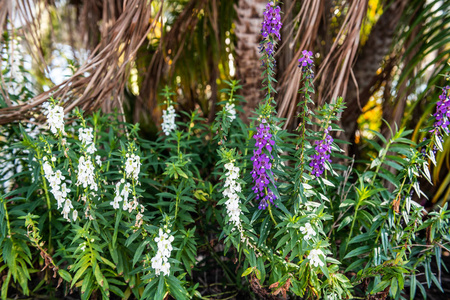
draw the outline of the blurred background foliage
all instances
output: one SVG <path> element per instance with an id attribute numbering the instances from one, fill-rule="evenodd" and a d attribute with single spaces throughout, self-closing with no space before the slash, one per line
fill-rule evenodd
<path id="1" fill-rule="evenodd" d="M 3 118 L 20 107 L 37 107 L 47 91 L 55 92 L 65 88 L 64 106 L 68 107 L 87 92 L 71 92 L 72 78 L 94 74 L 105 65 L 102 60 L 111 60 L 111 56 L 104 55 L 92 63 L 94 55 L 102 55 L 104 51 L 117 51 L 116 60 L 110 63 L 106 73 L 112 81 L 111 86 L 96 85 L 91 87 L 88 80 L 76 86 L 83 91 L 84 86 L 93 96 L 85 106 L 94 108 L 101 106 L 105 112 L 123 111 L 128 121 L 141 123 L 141 135 L 154 139 L 160 124 L 163 98 L 159 95 L 163 86 L 170 85 L 176 92 L 177 110 L 196 111 L 210 123 L 215 113 L 215 104 L 223 100 L 224 80 L 239 79 L 243 86 L 242 95 L 247 102 L 243 114 L 248 123 L 252 116 L 251 112 L 265 95 L 261 90 L 259 44 L 262 14 L 267 1 L 257 0 L 160 0 L 139 1 L 143 17 L 148 18 L 142 22 L 129 7 L 133 1 L 111 0 L 0 0 L 0 25 L 3 31 L 1 42 L 2 52 L 2 76 L 10 72 L 20 79 L 13 82 L 1 81 L 0 106 L 1 124 L 11 123 L 11 119 Z M 286 118 L 286 127 L 292 130 L 298 126 L 297 105 L 299 98 L 296 92 L 301 76 L 297 61 L 303 48 L 315 52 L 315 86 L 319 89 L 315 99 L 316 107 L 343 95 L 347 107 L 342 116 L 342 127 L 346 130 L 339 138 L 350 142 L 346 152 L 357 160 L 368 160 L 374 152 L 367 140 L 377 138 L 373 131 L 381 132 L 387 138 L 390 134 L 388 127 L 403 126 L 414 130 L 413 139 L 418 143 L 424 137 L 442 86 L 449 84 L 442 75 L 450 71 L 450 0 L 287 0 L 281 3 L 283 28 L 281 41 L 276 54 L 277 66 L 278 93 L 277 97 L 279 117 Z M 446 138 L 444 151 L 438 154 L 436 167 L 431 167 L 434 185 L 428 187 L 430 201 L 415 199 L 423 203 L 445 203 L 450 195 L 450 140 Z M 23 88 L 36 97 L 27 102 L 15 96 L 14 90 Z M 74 75 L 82 66 L 89 66 L 82 74 Z M 29 119 L 30 115 L 24 114 L 13 120 Z M 133 45 L 136 49 L 122 50 Z"/>

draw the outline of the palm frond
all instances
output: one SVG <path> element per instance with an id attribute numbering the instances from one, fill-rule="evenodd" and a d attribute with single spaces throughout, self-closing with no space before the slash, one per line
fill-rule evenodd
<path id="1" fill-rule="evenodd" d="M 4 124 L 38 116 L 41 104 L 51 96 L 57 99 L 63 99 L 66 112 L 77 106 L 88 112 L 94 111 L 105 101 L 113 101 L 117 95 L 122 93 L 127 77 L 129 63 L 134 60 L 137 50 L 144 42 L 148 34 L 154 25 L 149 23 L 151 8 L 151 2 L 137 0 L 127 1 L 123 12 L 109 30 L 107 36 L 104 36 L 105 42 L 98 45 L 86 62 L 70 78 L 46 92 L 39 94 L 28 103 L 0 109 L 0 124 Z"/>

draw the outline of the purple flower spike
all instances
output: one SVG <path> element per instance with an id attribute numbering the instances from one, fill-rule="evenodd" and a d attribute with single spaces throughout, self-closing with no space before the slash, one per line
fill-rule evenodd
<path id="1" fill-rule="evenodd" d="M 441 129 L 447 133 L 449 133 L 449 131 L 448 127 L 450 124 L 449 120 L 450 118 L 450 96 L 448 91 L 450 90 L 450 86 L 447 86 L 442 89 L 443 91 L 441 95 L 439 96 L 439 100 L 437 103 L 436 111 L 433 115 L 435 118 L 434 129 L 431 131 L 435 134 L 438 135 L 439 129 Z"/>
<path id="2" fill-rule="evenodd" d="M 302 57 L 298 60 L 300 64 L 299 63 L 299 67 L 308 67 L 312 65 L 313 64 L 313 60 L 312 62 L 311 58 L 313 55 L 314 54 L 310 51 L 304 50 L 302 52 L 303 57 Z"/>
<path id="3" fill-rule="evenodd" d="M 315 141 L 315 145 L 316 145 L 315 149 L 317 152 L 317 154 L 313 155 L 310 163 L 310 167 L 312 168 L 311 174 L 319 178 L 322 175 L 325 169 L 325 165 L 326 161 L 331 162 L 330 156 L 331 150 L 331 145 L 334 139 L 328 134 L 332 127 L 328 127 L 325 131 L 325 136 L 324 140 Z"/>
<path id="4" fill-rule="evenodd" d="M 253 150 L 253 156 L 251 159 L 253 163 L 253 169 L 251 172 L 252 177 L 255 184 L 252 189 L 256 195 L 256 199 L 260 200 L 259 209 L 266 209 L 270 203 L 273 203 L 275 196 L 268 186 L 270 182 L 270 178 L 267 174 L 268 171 L 273 177 L 273 173 L 271 169 L 272 165 L 271 160 L 273 157 L 264 153 L 264 148 L 270 154 L 275 143 L 270 132 L 270 126 L 264 118 L 261 123 L 257 128 L 257 133 L 252 137 L 256 140 L 255 145 L 256 149 Z"/>
<path id="5" fill-rule="evenodd" d="M 299 62 L 299 67 L 302 68 L 302 72 L 306 74 L 306 78 L 311 79 L 315 78 L 314 77 L 314 73 L 312 69 L 312 68 L 314 64 L 313 60 L 310 58 L 314 55 L 313 54 L 311 51 L 303 50 L 302 53 L 303 56 L 298 60 Z"/>
<path id="6" fill-rule="evenodd" d="M 264 14 L 264 20 L 262 23 L 262 28 L 261 33 L 264 38 L 267 38 L 270 34 L 274 34 L 279 40 L 280 38 L 280 30 L 282 25 L 281 21 L 280 12 L 280 7 L 278 6 L 274 7 L 272 2 L 268 2 L 270 3 L 267 3 L 266 8 L 263 14 Z"/>

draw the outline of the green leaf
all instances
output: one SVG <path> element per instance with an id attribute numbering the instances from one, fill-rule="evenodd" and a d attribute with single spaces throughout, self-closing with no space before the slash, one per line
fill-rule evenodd
<path id="1" fill-rule="evenodd" d="M 244 277 L 250 274 L 254 269 L 254 267 L 250 267 L 248 268 L 242 273 L 241 277 Z"/>
<path id="2" fill-rule="evenodd" d="M 389 286 L 391 282 L 388 280 L 384 280 L 377 284 L 374 288 L 370 293 L 373 294 L 375 294 L 379 292 L 383 291 Z"/>
<path id="3" fill-rule="evenodd" d="M 371 248 L 370 246 L 364 246 L 357 248 L 349 252 L 344 258 L 345 259 L 346 259 L 363 254 L 369 252 Z"/>
<path id="4" fill-rule="evenodd" d="M 352 220 L 352 216 L 349 216 L 345 217 L 339 226 L 337 230 L 338 231 L 339 231 L 344 227 L 349 224 Z"/>
<path id="5" fill-rule="evenodd" d="M 165 286 L 164 284 L 165 280 L 165 276 L 159 276 L 158 287 L 155 295 L 155 299 L 160 300 L 162 300 L 164 298 L 165 292 Z"/>
<path id="6" fill-rule="evenodd" d="M 170 294 L 176 299 L 181 299 L 179 300 L 188 299 L 188 294 L 186 290 L 181 286 L 180 282 L 177 278 L 172 275 L 165 277 L 166 281 L 168 285 Z"/>
<path id="7" fill-rule="evenodd" d="M 261 280 L 261 271 L 259 269 L 255 269 L 255 274 L 258 280 Z"/>
<path id="8" fill-rule="evenodd" d="M 416 289 L 417 283 L 415 274 L 411 274 L 410 279 L 410 299 L 415 299 Z"/>
<path id="9" fill-rule="evenodd" d="M 372 234 L 369 232 L 367 232 L 356 236 L 350 240 L 348 244 L 350 245 L 351 244 L 358 243 L 372 239 L 376 237 L 376 234 Z"/>
<path id="10" fill-rule="evenodd" d="M 71 277 L 70 273 L 63 269 L 59 269 L 58 272 L 59 276 L 65 280 L 65 281 L 70 282 L 72 281 L 72 275 Z"/>
<path id="11" fill-rule="evenodd" d="M 133 263 L 132 265 L 134 266 L 140 258 L 145 247 L 148 243 L 148 241 L 143 241 L 145 242 L 142 242 L 136 250 L 136 251 L 133 258 Z"/>
<path id="12" fill-rule="evenodd" d="M 94 269 L 94 275 L 98 284 L 104 289 L 102 290 L 107 290 L 108 288 L 108 283 L 106 279 L 102 273 L 101 272 L 99 265 L 97 265 Z"/>
<path id="13" fill-rule="evenodd" d="M 391 295 L 395 298 L 398 291 L 398 282 L 397 278 L 393 277 L 391 280 L 391 284 L 390 291 Z"/>

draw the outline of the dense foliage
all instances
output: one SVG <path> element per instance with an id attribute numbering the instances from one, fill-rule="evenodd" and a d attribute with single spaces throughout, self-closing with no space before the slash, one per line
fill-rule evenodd
<path id="1" fill-rule="evenodd" d="M 411 131 L 400 128 L 391 129 L 391 138 L 387 140 L 377 132 L 373 132 L 381 142 L 368 141 L 376 152 L 370 161 L 359 161 L 360 169 L 353 168 L 354 160 L 344 155 L 341 148 L 346 142 L 339 139 L 340 129 L 337 123 L 345 107 L 344 99 L 338 98 L 316 110 L 312 102 L 314 70 L 313 52 L 304 51 L 299 63 L 301 100 L 297 108 L 301 123 L 293 133 L 283 130 L 283 120 L 276 117 L 274 49 L 277 45 L 281 25 L 279 8 L 271 2 L 266 7 L 261 48 L 265 96 L 248 126 L 240 118 L 242 98 L 238 94 L 241 87 L 236 80 L 228 81 L 214 123 L 208 124 L 198 111 L 175 111 L 177 94 L 166 87 L 161 93 L 164 103 L 162 131 L 155 141 L 139 137 L 139 125 L 120 121 L 122 115 L 97 112 L 87 117 L 78 108 L 65 115 L 63 108 L 64 99 L 51 99 L 43 105 L 43 115 L 39 117 L 47 126 L 15 124 L 3 128 L 0 209 L 0 272 L 2 276 L 1 298 L 46 292 L 57 297 L 73 293 L 83 299 L 115 297 L 145 299 L 164 299 L 169 295 L 176 299 L 198 298 L 202 299 L 249 296 L 255 298 L 299 297 L 309 299 L 348 299 L 353 297 L 413 299 L 419 291 L 425 295 L 424 285 L 441 287 L 442 250 L 447 250 L 450 240 L 447 204 L 429 213 L 415 200 L 426 197 L 419 184 L 423 180 L 431 181 L 428 165 L 436 162 L 436 151 L 443 151 L 442 140 L 448 133 L 450 91 L 446 86 L 438 102 L 433 125 L 422 130 L 428 138 L 417 144 L 411 140 Z M 208 285 L 221 285 L 220 293 L 208 295 Z M 439 272 L 434 274 L 431 265 L 435 261 Z M 27 96 L 29 91 L 24 87 L 19 94 Z"/>

